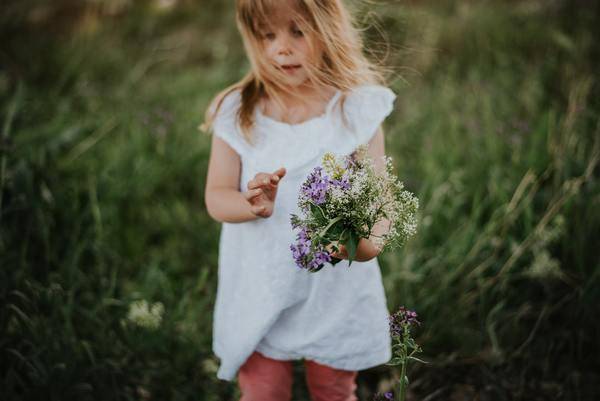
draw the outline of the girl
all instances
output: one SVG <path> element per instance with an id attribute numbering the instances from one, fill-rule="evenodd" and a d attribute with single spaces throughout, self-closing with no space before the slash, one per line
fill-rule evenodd
<path id="1" fill-rule="evenodd" d="M 313 275 L 295 266 L 290 247 L 296 237 L 290 223 L 290 213 L 299 213 L 297 198 L 301 184 L 326 151 L 341 155 L 349 154 L 360 144 L 367 143 L 378 168 L 383 168 L 384 140 L 380 124 L 393 109 L 394 93 L 383 85 L 381 74 L 363 55 L 362 42 L 341 0 L 236 0 L 237 23 L 252 67 L 244 78 L 218 95 L 207 110 L 205 128 L 214 132 L 205 191 L 205 204 L 211 217 L 223 224 L 220 235 L 218 285 L 214 314 L 213 349 L 220 361 L 217 378 L 232 381 L 237 377 L 243 401 L 285 401 L 291 398 L 292 360 L 304 359 L 307 384 L 313 401 L 356 400 L 356 371 L 387 363 L 391 356 L 391 340 L 388 327 L 388 312 L 377 256 L 379 251 L 369 239 L 360 240 L 355 262 L 349 267 L 345 248 L 333 255 L 344 260 Z"/>

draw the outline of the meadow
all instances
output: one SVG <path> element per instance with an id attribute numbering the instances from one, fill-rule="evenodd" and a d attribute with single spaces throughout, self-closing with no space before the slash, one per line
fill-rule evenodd
<path id="1" fill-rule="evenodd" d="M 74 1 L 7 0 L 0 12 L 0 400 L 237 400 L 237 385 L 216 379 L 217 358 L 212 354 L 212 313 L 216 291 L 219 223 L 209 218 L 203 200 L 211 137 L 197 130 L 209 101 L 217 91 L 239 79 L 249 67 L 234 23 L 233 2 L 214 0 Z M 349 1 L 369 47 L 371 56 L 389 68 L 389 86 L 398 94 L 394 111 L 384 124 L 387 154 L 393 157 L 397 174 L 420 199 L 419 232 L 404 248 L 379 256 L 390 312 L 403 305 L 418 312 L 422 324 L 415 335 L 429 364 L 410 365 L 409 401 L 600 400 L 600 181 L 599 177 L 600 147 L 600 1 L 489 0 L 484 1 Z M 358 393 L 360 400 L 371 400 L 375 392 L 387 390 L 399 372 L 386 365 L 359 372 Z M 135 324 L 130 307 L 138 299 L 162 305 L 164 312 L 148 324 Z M 301 364 L 295 364 L 294 400 L 309 400 Z"/>

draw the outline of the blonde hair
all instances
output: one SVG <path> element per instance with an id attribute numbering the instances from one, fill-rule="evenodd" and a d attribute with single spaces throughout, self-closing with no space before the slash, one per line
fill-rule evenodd
<path id="1" fill-rule="evenodd" d="M 344 94 L 357 85 L 366 84 L 382 84 L 386 81 L 383 76 L 383 68 L 368 60 L 363 53 L 363 41 L 352 17 L 340 0 L 291 0 L 294 6 L 288 10 L 295 13 L 294 18 L 299 28 L 305 35 L 310 50 L 319 49 L 320 55 L 317 65 L 307 66 L 307 72 L 314 87 L 327 87 L 339 90 Z M 223 100 L 231 91 L 240 90 L 241 104 L 237 112 L 237 118 L 245 138 L 250 144 L 252 141 L 251 130 L 254 124 L 254 110 L 263 95 L 278 101 L 280 92 L 286 92 L 292 96 L 298 95 L 282 84 L 284 74 L 269 64 L 261 54 L 261 26 L 269 26 L 269 17 L 280 7 L 285 6 L 283 0 L 236 0 L 236 22 L 244 43 L 245 49 L 251 65 L 250 71 L 239 81 L 217 94 L 205 112 L 205 122 L 199 127 L 206 131 L 210 130 Z M 342 106 L 345 97 L 341 96 Z"/>

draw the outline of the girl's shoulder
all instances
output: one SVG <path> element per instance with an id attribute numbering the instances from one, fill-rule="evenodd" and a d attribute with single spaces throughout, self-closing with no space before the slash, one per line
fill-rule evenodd
<path id="1" fill-rule="evenodd" d="M 387 111 L 387 113 L 391 112 L 396 95 L 389 87 L 377 84 L 362 84 L 354 87 L 345 94 L 344 106 L 348 106 L 348 112 L 355 113 L 361 112 L 366 115 L 377 114 L 382 114 Z"/>
<path id="2" fill-rule="evenodd" d="M 238 87 L 229 90 L 225 90 L 216 96 L 211 103 L 209 107 L 209 111 L 212 116 L 211 129 L 214 134 L 226 142 L 241 156 L 247 151 L 248 144 L 244 139 L 241 133 L 238 122 L 238 111 L 241 105 L 241 91 Z"/>
<path id="3" fill-rule="evenodd" d="M 233 88 L 224 90 L 217 95 L 210 104 L 209 109 L 213 117 L 214 121 L 221 120 L 228 118 L 235 114 L 241 105 L 241 88 Z"/>
<path id="4" fill-rule="evenodd" d="M 364 84 L 357 86 L 346 92 L 341 106 L 343 113 L 343 121 L 354 134 L 357 138 L 359 144 L 368 142 L 376 131 L 379 126 L 392 111 L 394 107 L 394 102 L 397 96 L 389 87 L 377 84 Z"/>

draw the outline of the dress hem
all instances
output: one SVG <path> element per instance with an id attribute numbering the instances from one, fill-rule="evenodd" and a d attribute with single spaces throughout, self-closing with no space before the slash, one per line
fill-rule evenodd
<path id="1" fill-rule="evenodd" d="M 329 366 L 336 369 L 347 370 L 362 370 L 377 366 L 387 362 L 391 359 L 391 347 L 385 347 L 379 348 L 372 351 L 349 355 L 341 358 L 326 358 L 304 354 L 296 354 L 284 353 L 273 348 L 262 345 L 255 350 L 268 358 L 279 360 L 300 360 L 305 359 L 314 361 L 320 364 Z M 371 358 L 359 358 L 366 355 Z M 360 359 L 361 363 L 356 363 L 356 359 Z"/>
<path id="2" fill-rule="evenodd" d="M 303 355 L 297 354 L 291 358 L 288 357 L 279 351 L 262 346 L 254 350 L 269 358 L 279 360 L 298 360 L 307 359 L 336 369 L 354 371 L 364 370 L 378 366 L 388 362 L 391 358 L 391 347 L 386 347 L 381 348 L 365 353 L 354 354 L 341 358 L 322 358 L 317 356 Z M 224 362 L 222 357 L 220 357 L 218 351 L 214 353 L 222 360 L 216 375 L 218 379 L 229 381 L 234 381 L 241 366 L 235 367 L 228 363 Z M 362 364 L 354 362 L 359 357 L 367 354 L 371 358 L 361 359 Z"/>

